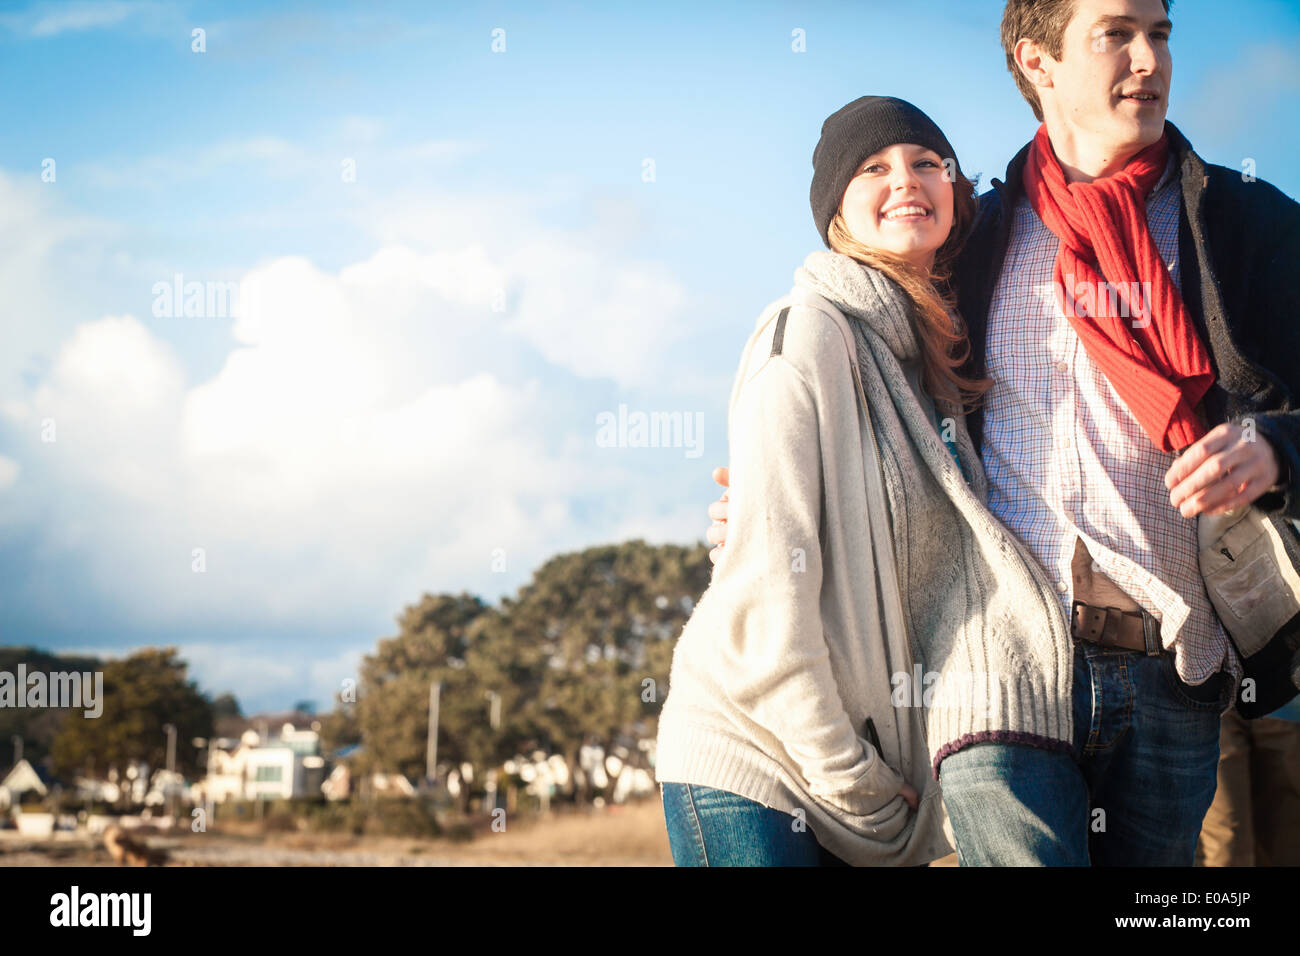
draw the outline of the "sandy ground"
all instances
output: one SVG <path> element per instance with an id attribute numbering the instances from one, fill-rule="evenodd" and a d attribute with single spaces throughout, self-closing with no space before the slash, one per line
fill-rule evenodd
<path id="1" fill-rule="evenodd" d="M 504 832 L 487 831 L 468 843 L 443 840 L 295 833 L 257 834 L 254 824 L 224 826 L 219 832 L 202 833 L 152 834 L 145 838 L 151 847 L 167 849 L 170 866 L 667 866 L 673 865 L 660 804 L 656 799 L 637 804 L 554 814 L 548 817 L 507 821 Z M 0 830 L 0 866 L 115 866 L 102 842 L 83 834 L 59 833 L 53 840 L 39 840 Z M 956 865 L 954 856 L 931 865 Z"/>
<path id="2" fill-rule="evenodd" d="M 145 838 L 151 847 L 167 849 L 170 865 L 189 866 L 497 866 L 546 865 L 585 866 L 670 866 L 672 862 L 661 807 L 656 800 L 638 804 L 551 815 L 543 819 L 506 821 L 504 832 L 488 831 L 468 843 L 441 840 L 296 833 L 256 835 L 251 826 L 227 826 L 210 833 L 150 834 Z M 39 840 L 0 830 L 0 866 L 115 866 L 102 842 L 83 834 L 59 833 L 53 840 Z"/>

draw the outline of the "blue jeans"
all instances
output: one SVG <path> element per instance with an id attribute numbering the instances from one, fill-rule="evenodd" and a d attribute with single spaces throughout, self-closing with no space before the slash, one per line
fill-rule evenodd
<path id="1" fill-rule="evenodd" d="M 1074 746 L 1070 754 L 1019 744 L 986 741 L 965 747 L 941 762 L 941 784 L 961 865 L 1136 866 L 1193 866 L 1197 836 L 1216 790 L 1220 720 L 1234 690 L 1230 675 L 1222 671 L 1194 687 L 1177 678 L 1171 652 L 1156 656 L 1076 641 L 1073 677 Z"/>
<path id="2" fill-rule="evenodd" d="M 848 866 L 845 862 L 822 847 L 812 832 L 794 816 L 727 791 L 698 785 L 668 782 L 661 784 L 662 799 L 674 864 L 678 866 Z"/>

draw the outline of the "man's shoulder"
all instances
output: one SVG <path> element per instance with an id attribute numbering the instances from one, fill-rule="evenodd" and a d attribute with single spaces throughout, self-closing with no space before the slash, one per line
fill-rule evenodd
<path id="1" fill-rule="evenodd" d="M 1204 162 L 1205 180 L 1203 184 L 1207 217 L 1248 229 L 1257 228 L 1263 222 L 1273 221 L 1280 225 L 1300 226 L 1300 203 L 1271 183 L 1255 176 L 1249 167 L 1236 169 L 1217 164 Z"/>
<path id="2" fill-rule="evenodd" d="M 971 272 L 981 272 L 986 269 L 998 242 L 1003 213 L 1003 197 L 997 189 L 991 188 L 977 196 L 977 210 L 973 221 L 964 240 L 954 266 L 960 284 L 969 284 Z"/>

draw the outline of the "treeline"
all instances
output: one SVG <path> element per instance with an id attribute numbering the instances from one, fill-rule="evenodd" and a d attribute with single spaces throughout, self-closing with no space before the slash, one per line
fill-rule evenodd
<path id="1" fill-rule="evenodd" d="M 543 565 L 514 598 L 494 607 L 469 594 L 427 594 L 397 617 L 398 634 L 380 641 L 374 653 L 364 659 L 355 701 L 339 695 L 322 731 L 331 747 L 362 742 L 359 771 L 399 771 L 415 781 L 425 775 L 430 686 L 441 681 L 438 745 L 438 763 L 468 763 L 479 771 L 537 750 L 562 756 L 578 789 L 571 795 L 582 802 L 594 796 L 589 778 L 575 771 L 584 744 L 626 753 L 624 763 L 643 765 L 646 757 L 637 744 L 652 737 L 667 685 L 674 641 L 709 582 L 708 546 L 652 546 L 638 540 L 556 556 Z M 495 697 L 499 723 L 494 727 L 491 719 Z"/>
<path id="2" fill-rule="evenodd" d="M 103 672 L 103 713 L 95 719 L 83 718 L 83 707 L 0 707 L 0 767 L 14 763 L 17 736 L 22 739 L 23 757 L 36 766 L 48 762 L 58 777 L 75 773 L 104 778 L 109 767 L 123 769 L 134 761 L 143 761 L 153 768 L 166 766 L 166 724 L 176 725 L 176 769 L 190 778 L 201 769 L 201 751 L 192 744 L 195 737 L 210 737 L 216 715 L 237 707 L 229 694 L 212 700 L 187 677 L 187 665 L 174 648 L 144 648 L 122 659 L 103 661 L 93 657 L 55 655 L 30 647 L 4 647 L 0 649 L 0 670 L 16 675 L 19 663 L 25 665 L 27 673 Z"/>
<path id="3" fill-rule="evenodd" d="M 493 606 L 470 594 L 427 594 L 397 615 L 397 634 L 381 639 L 356 676 L 342 682 L 332 713 L 318 715 L 325 754 L 361 743 L 353 767 L 359 772 L 401 772 L 414 782 L 425 775 L 430 686 L 441 682 L 438 728 L 438 764 L 470 764 L 478 774 L 515 756 L 539 751 L 562 756 L 578 784 L 573 798 L 586 801 L 594 796 L 589 778 L 576 771 L 584 744 L 626 754 L 624 762 L 635 766 L 646 759 L 637 744 L 652 737 L 665 692 L 674 642 L 712 575 L 707 546 L 652 546 L 639 540 L 560 555 L 546 562 L 514 597 Z M 120 660 L 54 656 L 29 648 L 2 648 L 0 670 L 13 671 L 21 660 L 30 671 L 104 671 L 104 711 L 99 719 L 67 719 L 77 710 L 0 709 L 0 756 L 11 750 L 10 736 L 23 736 L 26 756 L 36 762 L 49 754 L 56 774 L 82 773 L 102 778 L 110 767 L 141 759 L 154 768 L 166 765 L 166 723 L 177 725 L 177 769 L 191 779 L 201 775 L 204 755 L 192 740 L 211 736 L 217 715 L 238 711 L 230 694 L 211 700 L 187 678 L 186 665 L 174 648 L 147 648 Z"/>

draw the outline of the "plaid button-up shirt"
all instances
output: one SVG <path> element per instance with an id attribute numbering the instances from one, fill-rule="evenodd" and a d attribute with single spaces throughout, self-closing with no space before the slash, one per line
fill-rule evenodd
<path id="1" fill-rule="evenodd" d="M 1184 518 L 1171 506 L 1163 478 L 1176 456 L 1157 449 L 1090 357 L 1058 304 L 1052 280 L 1059 243 L 1022 194 L 1017 205 L 1005 262 L 990 304 L 987 337 L 987 373 L 995 383 L 985 399 L 983 456 L 990 484 L 989 508 L 1030 547 L 1056 585 L 1067 620 L 1073 603 L 1072 561 L 1076 538 L 1082 538 L 1098 569 L 1160 621 L 1163 645 L 1174 650 L 1177 671 L 1184 681 L 1196 685 L 1225 666 L 1240 680 L 1241 666 L 1210 604 L 1199 569 L 1196 519 Z M 1181 291 L 1177 254 L 1180 195 L 1172 161 L 1147 202 L 1147 219 L 1155 244 Z"/>

